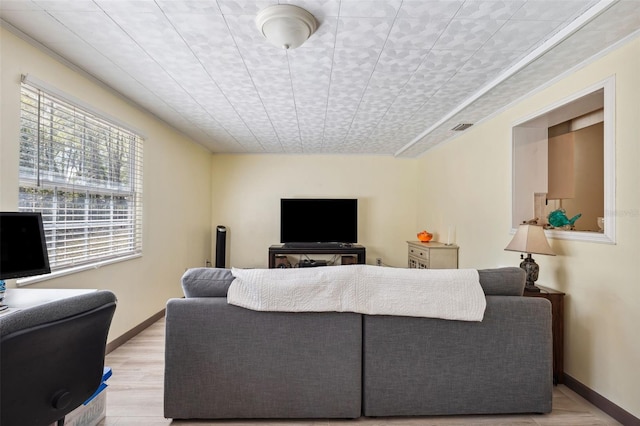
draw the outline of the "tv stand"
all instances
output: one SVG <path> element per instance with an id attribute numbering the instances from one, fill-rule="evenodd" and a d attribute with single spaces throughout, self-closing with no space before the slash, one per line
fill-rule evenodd
<path id="1" fill-rule="evenodd" d="M 273 245 L 269 247 L 269 268 L 276 268 L 276 255 L 297 254 L 312 254 L 335 255 L 355 255 L 357 258 L 356 263 L 361 264 L 366 264 L 366 251 L 365 246 L 353 244 L 347 244 L 327 246 L 322 244 L 298 246 L 291 247 L 280 244 L 278 245 Z"/>

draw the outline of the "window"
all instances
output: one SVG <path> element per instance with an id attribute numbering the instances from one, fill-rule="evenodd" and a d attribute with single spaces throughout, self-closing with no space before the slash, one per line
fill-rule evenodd
<path id="1" fill-rule="evenodd" d="M 572 219 L 580 215 L 571 230 L 556 228 L 545 230 L 548 237 L 561 239 L 607 243 L 615 243 L 615 137 L 614 132 L 615 78 L 611 77 L 517 122 L 512 128 L 513 168 L 512 229 L 522 222 L 532 219 L 547 227 L 547 217 L 550 212 L 559 209 Z"/>
<path id="2" fill-rule="evenodd" d="M 118 124 L 98 115 L 40 87 L 26 83 L 24 79 L 21 88 L 21 115 L 19 181 L 19 211 L 42 212 L 46 238 L 52 272 L 118 259 L 140 254 L 142 249 L 142 137 Z"/>

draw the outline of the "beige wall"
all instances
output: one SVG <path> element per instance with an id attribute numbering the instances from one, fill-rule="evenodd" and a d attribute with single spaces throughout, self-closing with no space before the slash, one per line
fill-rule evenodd
<path id="1" fill-rule="evenodd" d="M 379 256 L 385 264 L 404 267 L 407 262 L 407 252 L 406 239 L 416 239 L 416 187 L 415 177 L 417 160 L 403 160 L 386 157 L 366 156 L 244 155 L 213 155 L 213 226 L 222 225 L 227 226 L 228 240 L 227 266 L 244 267 L 266 267 L 268 259 L 268 246 L 279 243 L 280 231 L 280 199 L 300 197 L 359 198 L 359 243 L 367 247 L 367 263 L 373 264 Z"/>
<path id="2" fill-rule="evenodd" d="M 147 136 L 144 143 L 143 254 L 140 258 L 33 284 L 37 288 L 96 288 L 113 290 L 118 298 L 118 305 L 108 340 L 113 340 L 162 310 L 168 298 L 183 296 L 178 280 L 187 267 L 203 265 L 205 259 L 210 258 L 211 176 L 211 154 L 150 115 L 145 113 L 1 28 L 0 58 L 1 62 L 0 87 L 0 210 L 16 210 L 18 200 L 18 154 L 20 103 L 20 75 L 28 73 L 143 132 Z M 15 287 L 15 280 L 8 280 L 8 287 Z"/>
<path id="3" fill-rule="evenodd" d="M 612 75 L 616 77 L 616 195 L 617 245 L 551 239 L 550 243 L 558 257 L 536 256 L 541 269 L 538 283 L 566 292 L 565 329 L 565 372 L 637 417 L 640 417 L 640 371 L 637 367 L 640 356 L 640 342 L 637 327 L 640 322 L 640 280 L 636 269 L 640 255 L 640 105 L 640 38 L 635 40 L 546 89 L 523 100 L 487 122 L 474 127 L 462 136 L 428 152 L 421 158 L 418 173 L 420 182 L 418 216 L 424 224 L 438 223 L 438 231 L 446 230 L 442 224 L 448 222 L 456 224 L 461 267 L 490 267 L 519 264 L 519 255 L 503 250 L 511 238 L 511 129 L 513 123 L 602 80 Z M 430 182 L 448 182 L 439 188 Z"/>

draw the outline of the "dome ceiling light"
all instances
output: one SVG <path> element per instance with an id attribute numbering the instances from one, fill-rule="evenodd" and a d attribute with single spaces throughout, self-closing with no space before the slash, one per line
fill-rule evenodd
<path id="1" fill-rule="evenodd" d="M 293 5 L 284 4 L 282 5 L 275 5 L 267 7 L 259 12 L 255 19 L 256 26 L 270 43 L 278 47 L 285 49 L 295 49 L 301 45 L 314 33 L 318 26 L 317 22 L 312 14 L 304 9 Z"/>

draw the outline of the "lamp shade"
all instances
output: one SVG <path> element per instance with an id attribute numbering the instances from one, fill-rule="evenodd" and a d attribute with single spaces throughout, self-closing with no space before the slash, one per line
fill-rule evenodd
<path id="1" fill-rule="evenodd" d="M 317 28 L 317 23 L 313 15 L 301 8 L 294 5 L 285 4 L 270 6 L 260 11 L 256 17 L 255 22 L 257 27 L 269 42 L 278 47 L 285 49 L 295 49 L 301 45 L 314 33 Z"/>
<path id="2" fill-rule="evenodd" d="M 524 224 L 519 226 L 512 240 L 505 249 L 508 251 L 515 251 L 523 253 L 549 255 L 555 256 L 555 254 L 548 243 L 543 229 L 541 226 Z"/>

